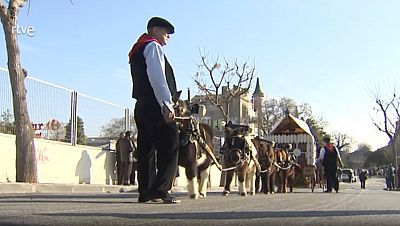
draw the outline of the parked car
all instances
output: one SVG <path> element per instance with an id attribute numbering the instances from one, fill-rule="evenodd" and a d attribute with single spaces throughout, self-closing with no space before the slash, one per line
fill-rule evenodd
<path id="1" fill-rule="evenodd" d="M 345 168 L 343 169 L 342 170 L 341 178 L 342 182 L 346 182 L 350 183 L 355 182 L 357 181 L 355 173 L 352 169 Z"/>

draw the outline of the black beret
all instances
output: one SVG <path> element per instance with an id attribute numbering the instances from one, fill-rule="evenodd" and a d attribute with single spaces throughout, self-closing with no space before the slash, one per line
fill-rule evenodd
<path id="1" fill-rule="evenodd" d="M 147 29 L 151 28 L 152 27 L 163 27 L 168 29 L 170 31 L 167 33 L 172 34 L 174 33 L 174 27 L 171 23 L 164 19 L 159 17 L 154 17 L 150 19 L 147 25 Z"/>

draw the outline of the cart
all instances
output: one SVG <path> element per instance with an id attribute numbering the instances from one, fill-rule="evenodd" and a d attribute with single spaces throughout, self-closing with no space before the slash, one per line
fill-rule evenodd
<path id="1" fill-rule="evenodd" d="M 315 165 L 311 165 L 309 166 L 304 166 L 303 169 L 303 176 L 308 179 L 307 180 L 310 188 L 311 188 L 311 192 L 315 192 L 314 191 L 316 184 L 316 169 Z"/>

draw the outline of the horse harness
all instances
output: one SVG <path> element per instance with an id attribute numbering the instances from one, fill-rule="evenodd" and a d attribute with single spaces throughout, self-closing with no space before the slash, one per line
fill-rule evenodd
<path id="1" fill-rule="evenodd" d="M 258 173 L 259 172 L 261 171 L 261 167 L 257 159 L 252 154 L 252 152 L 248 146 L 246 139 L 242 136 L 243 137 L 237 135 L 230 137 L 229 137 L 224 145 L 224 146 L 226 146 L 221 149 L 223 154 L 232 158 L 232 154 L 230 154 L 234 151 L 238 151 L 240 155 L 239 161 L 237 161 L 236 165 L 232 167 L 222 169 L 222 171 L 228 171 L 233 170 L 240 166 L 243 162 L 249 162 L 253 160 L 254 161 L 257 168 Z M 232 162 L 234 162 L 233 159 Z"/>
<path id="2" fill-rule="evenodd" d="M 276 168 L 277 166 L 277 171 L 285 171 L 290 169 L 294 166 L 299 166 L 294 160 L 290 159 L 289 161 L 289 159 L 285 161 L 276 161 L 274 160 L 265 170 L 261 170 L 260 173 L 266 173 L 270 171 L 270 168 L 273 164 Z M 261 154 L 261 159 L 262 163 L 265 159 L 269 159 L 269 157 L 268 156 L 264 156 Z M 258 150 L 259 153 L 264 153 L 262 151 Z M 288 154 L 287 151 L 286 152 L 285 150 L 286 154 Z M 261 149 L 260 147 L 257 149 Z"/>
<path id="3" fill-rule="evenodd" d="M 290 154 L 285 150 L 281 150 L 284 151 L 285 151 L 288 156 L 290 155 L 290 159 L 289 157 L 286 161 L 279 160 L 281 161 L 277 162 L 276 161 L 273 163 L 278 169 L 279 170 L 285 171 L 290 169 L 294 166 L 300 167 L 300 166 L 293 158 L 295 159 L 292 154 Z"/>
<path id="4" fill-rule="evenodd" d="M 196 145 L 195 143 L 199 144 L 201 148 L 205 151 L 208 156 L 210 156 L 213 161 L 216 165 L 219 170 L 222 170 L 222 167 L 216 158 L 215 155 L 204 139 L 202 138 L 202 134 L 201 134 L 198 120 L 191 116 L 187 116 L 189 117 L 175 117 L 178 123 L 179 128 L 182 128 L 183 131 L 180 130 L 180 137 L 179 135 L 180 146 L 186 146 L 190 143 L 194 143 Z M 201 158 L 201 153 L 199 153 L 197 157 L 197 158 Z"/>

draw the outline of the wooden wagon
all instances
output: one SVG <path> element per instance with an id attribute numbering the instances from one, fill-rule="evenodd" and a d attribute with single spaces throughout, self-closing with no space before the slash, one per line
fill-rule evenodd
<path id="1" fill-rule="evenodd" d="M 288 151 L 292 153 L 297 157 L 297 161 L 301 166 L 301 170 L 296 171 L 296 186 L 308 186 L 315 175 L 316 149 L 315 140 L 307 123 L 289 114 L 288 114 L 283 118 L 274 126 L 272 130 L 269 134 L 265 136 L 265 139 L 272 141 L 279 144 L 292 144 L 292 149 Z"/>

